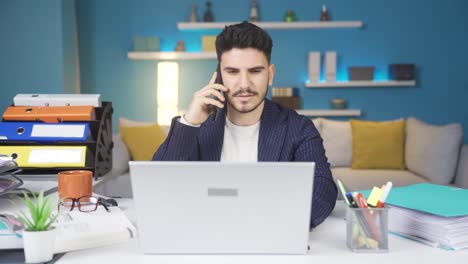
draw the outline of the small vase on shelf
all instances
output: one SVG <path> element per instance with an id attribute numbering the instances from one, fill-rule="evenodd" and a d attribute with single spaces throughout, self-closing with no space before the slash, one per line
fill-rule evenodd
<path id="1" fill-rule="evenodd" d="M 207 1 L 206 4 L 206 8 L 207 8 L 204 14 L 204 22 L 212 22 L 214 21 L 214 17 L 211 9 L 211 5 L 212 5 L 210 1 Z"/>
<path id="2" fill-rule="evenodd" d="M 258 14 L 258 10 L 256 0 L 252 0 L 251 3 L 251 5 L 249 19 L 252 22 L 258 22 L 259 20 Z"/>
<path id="3" fill-rule="evenodd" d="M 287 10 L 284 16 L 284 19 L 282 19 L 286 22 L 292 22 L 296 21 L 296 17 L 295 12 L 291 10 Z"/>
<path id="4" fill-rule="evenodd" d="M 341 110 L 346 109 L 347 105 L 347 103 L 345 99 L 339 98 L 335 98 L 331 100 L 331 108 L 337 110 Z"/>
<path id="5" fill-rule="evenodd" d="M 185 50 L 185 45 L 184 41 L 180 40 L 182 41 L 178 41 L 176 46 L 175 51 L 180 52 L 184 52 Z"/>
<path id="6" fill-rule="evenodd" d="M 191 11 L 191 16 L 190 14 L 189 22 L 196 22 L 198 21 L 196 13 L 196 5 L 194 4 L 192 4 Z"/>
<path id="7" fill-rule="evenodd" d="M 328 11 L 325 5 L 323 5 L 322 8 L 320 19 L 320 21 L 329 21 Z"/>

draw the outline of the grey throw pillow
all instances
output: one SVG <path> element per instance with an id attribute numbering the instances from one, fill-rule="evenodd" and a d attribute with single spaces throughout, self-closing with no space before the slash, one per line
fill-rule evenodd
<path id="1" fill-rule="evenodd" d="M 325 119 L 322 119 L 321 135 L 323 139 L 323 143 L 326 153 L 328 160 L 332 167 L 350 167 L 352 160 L 352 135 L 351 126 L 349 121 L 337 121 Z"/>
<path id="2" fill-rule="evenodd" d="M 438 184 L 447 184 L 451 183 L 454 177 L 458 160 L 463 134 L 462 126 L 459 124 L 450 124 L 443 126 L 436 126 L 425 123 L 415 118 L 410 117 L 407 121 L 406 130 L 407 135 L 406 139 L 405 154 L 405 159 L 408 169 L 428 179 L 432 182 Z"/>

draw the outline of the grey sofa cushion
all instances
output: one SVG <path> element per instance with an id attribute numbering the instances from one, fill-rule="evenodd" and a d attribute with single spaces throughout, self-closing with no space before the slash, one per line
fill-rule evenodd
<path id="1" fill-rule="evenodd" d="M 443 126 L 436 126 L 427 124 L 414 118 L 409 117 L 407 121 L 406 131 L 407 135 L 405 150 L 405 160 L 408 169 L 429 179 L 432 183 L 441 184 L 447 184 L 451 183 L 455 175 L 459 153 L 462 142 L 463 131 L 460 124 L 451 124 Z"/>
<path id="2" fill-rule="evenodd" d="M 455 179 L 455 182 L 456 186 L 464 188 L 468 188 L 468 144 L 464 144 L 460 152 L 460 155 L 458 163 L 458 168 L 457 175 Z"/>
<path id="3" fill-rule="evenodd" d="M 328 160 L 332 167 L 340 167 L 351 166 L 352 158 L 352 135 L 350 122 L 346 121 L 337 121 L 325 119 L 322 119 L 321 135 L 323 139 L 323 143 L 326 153 Z"/>
<path id="4" fill-rule="evenodd" d="M 352 169 L 348 167 L 336 167 L 332 169 L 332 174 L 335 179 L 340 179 L 348 189 L 347 191 L 353 191 L 370 189 L 375 186 L 380 187 L 389 181 L 392 181 L 393 186 L 401 186 L 425 182 L 428 180 L 420 176 L 407 170 L 388 170 L 366 169 L 360 170 L 356 169 Z"/>
<path id="5" fill-rule="evenodd" d="M 119 134 L 115 134 L 114 136 L 113 134 L 113 142 L 114 146 L 112 152 L 112 161 L 113 165 L 112 172 L 113 174 L 118 175 L 122 174 L 128 171 L 129 167 L 128 168 L 128 163 L 130 160 L 130 154 L 128 149 L 124 142 Z"/>

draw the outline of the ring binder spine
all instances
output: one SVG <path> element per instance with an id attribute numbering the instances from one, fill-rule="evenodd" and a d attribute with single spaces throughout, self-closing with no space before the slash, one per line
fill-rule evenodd
<path id="1" fill-rule="evenodd" d="M 86 141 L 62 141 L 48 142 L 26 141 L 12 141 L 4 140 L 0 141 L 0 146 L 87 146 L 85 167 L 63 167 L 59 168 L 53 167 L 40 168 L 34 167 L 21 167 L 22 171 L 19 175 L 24 174 L 56 174 L 61 171 L 78 169 L 83 170 L 89 170 L 93 171 L 94 178 L 98 179 L 108 173 L 112 168 L 112 151 L 113 147 L 112 136 L 112 116 L 113 112 L 112 103 L 110 102 L 103 101 L 101 107 L 95 107 L 96 119 L 86 122 L 80 121 L 80 123 L 89 123 L 89 135 Z M 77 123 L 75 122 L 69 121 L 64 123 Z M 3 122 L 11 122 L 9 121 L 3 120 Z"/>

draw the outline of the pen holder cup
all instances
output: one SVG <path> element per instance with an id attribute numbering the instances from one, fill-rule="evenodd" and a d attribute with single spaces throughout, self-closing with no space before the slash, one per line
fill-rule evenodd
<path id="1" fill-rule="evenodd" d="M 347 233 L 347 244 L 351 251 L 359 253 L 383 253 L 388 252 L 388 208 L 355 208 L 347 207 L 346 213 Z"/>

